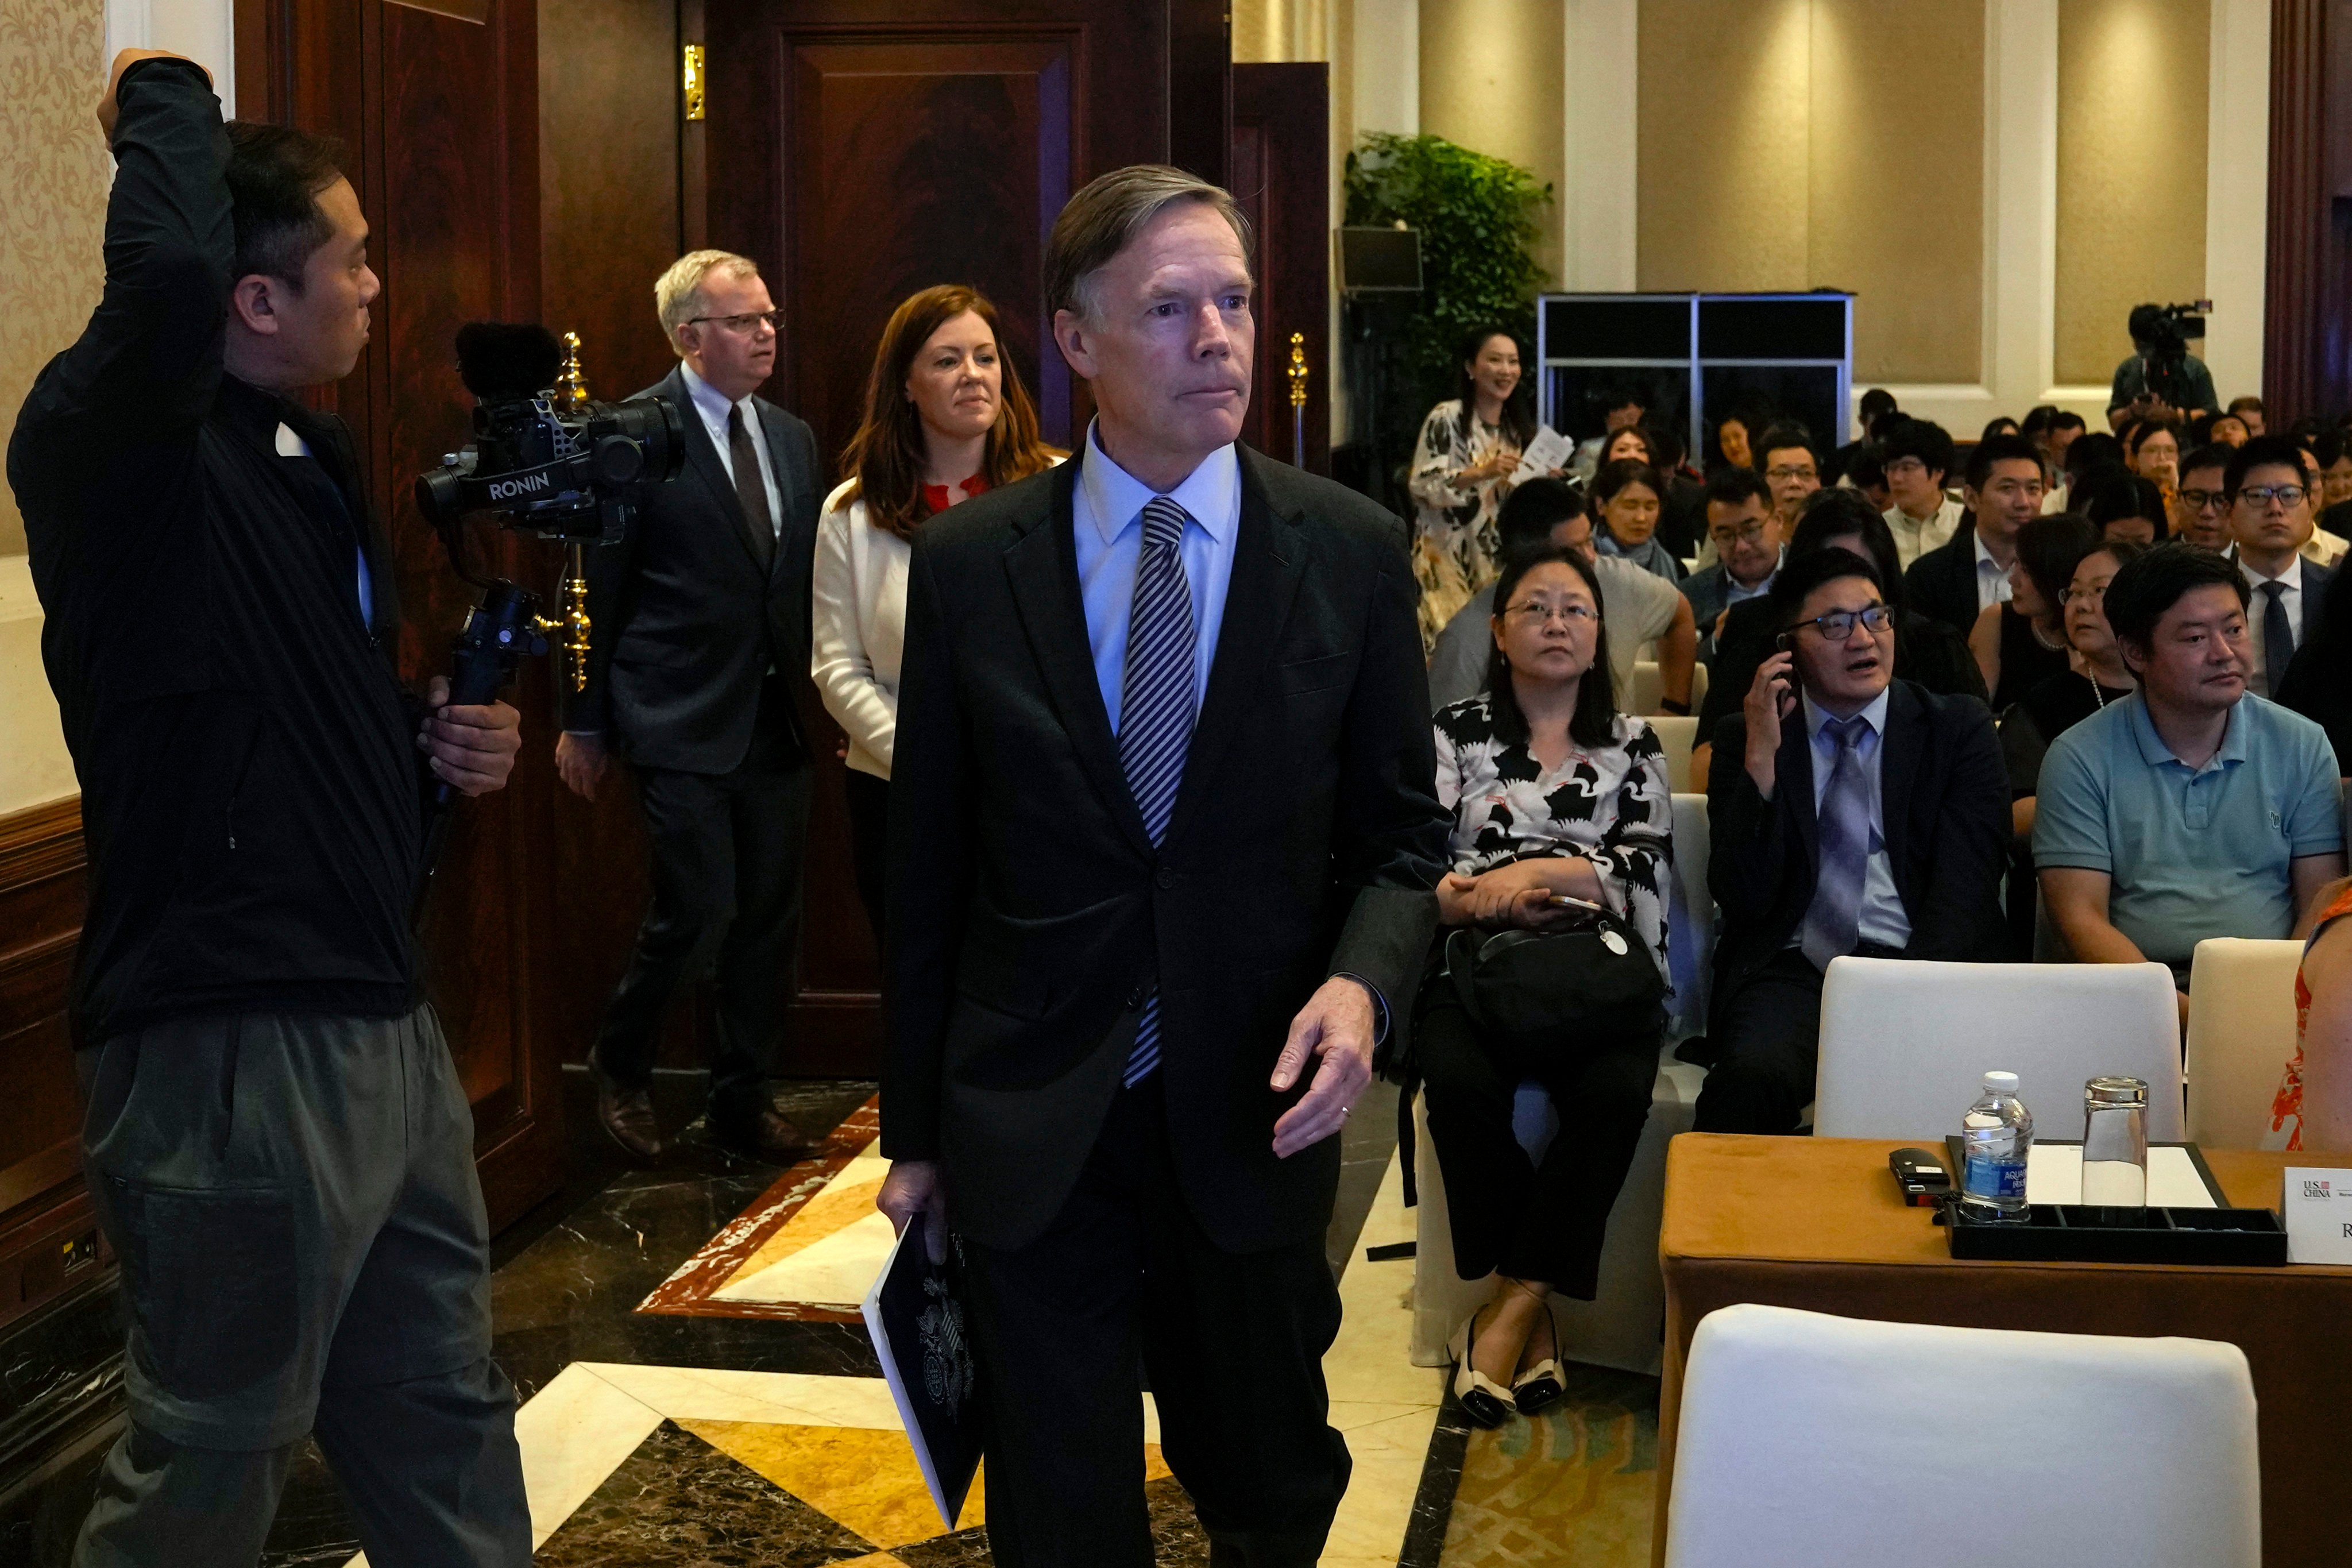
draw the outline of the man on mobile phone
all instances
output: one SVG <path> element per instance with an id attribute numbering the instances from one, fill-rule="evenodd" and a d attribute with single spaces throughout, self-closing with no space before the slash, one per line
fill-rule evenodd
<path id="1" fill-rule="evenodd" d="M 376 1563 L 527 1564 L 531 1548 L 509 1384 L 490 1360 L 487 1230 L 467 1098 L 422 988 L 410 915 L 423 875 L 422 787 L 432 778 L 475 795 L 504 784 L 520 740 L 513 708 L 448 705 L 443 680 L 418 700 L 398 683 L 392 558 L 367 507 L 349 430 L 295 397 L 352 371 L 378 291 L 360 204 L 328 143 L 288 127 L 224 123 L 206 72 L 178 56 L 124 50 L 98 113 L 118 166 L 107 216 L 105 293 L 80 339 L 45 367 L 26 399 L 7 457 L 45 613 L 44 658 L 80 782 L 89 876 L 71 1012 L 87 1103 L 83 1152 L 100 1222 L 125 1268 L 128 1426 L 105 1460 L 73 1563 L 251 1568 L 303 1437 L 317 1438 Z"/>
<path id="2" fill-rule="evenodd" d="M 1709 780 L 1710 887 L 1721 912 L 1708 1044 L 1716 1058 L 1695 1113 L 1697 1131 L 1791 1132 L 1814 1089 L 1822 972 L 1839 955 L 1989 962 L 2000 957 L 2003 931 L 1999 892 L 2010 834 L 2008 785 L 1989 710 L 1974 698 L 1940 696 L 1894 676 L 1895 625 L 1877 567 L 1861 556 L 1831 548 L 1790 560 L 1774 583 L 1770 604 L 1779 628 L 1776 650 L 1758 667 L 1741 713 L 1725 719 L 1715 733 Z"/>

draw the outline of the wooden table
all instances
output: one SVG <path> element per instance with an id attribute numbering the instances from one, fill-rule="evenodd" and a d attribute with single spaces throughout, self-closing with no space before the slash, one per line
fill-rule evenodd
<path id="1" fill-rule="evenodd" d="M 2336 1568 L 2352 1560 L 2352 1496 L 2342 1471 L 2343 1435 L 2352 1424 L 2352 1267 L 2200 1268 L 1954 1260 L 1932 1211 L 1901 1204 L 1886 1163 L 1893 1142 L 1686 1133 L 1669 1145 L 1661 1252 L 1667 1303 L 1654 1561 L 1663 1563 L 1683 1366 L 1697 1323 L 1717 1308 L 1748 1301 L 1883 1321 L 2126 1336 L 2178 1336 L 2232 1342 L 2247 1354 L 2257 1402 L 2265 1568 Z M 2346 1156 L 2208 1150 L 2204 1157 L 2233 1206 L 2278 1208 L 2285 1165 L 2336 1163 Z"/>

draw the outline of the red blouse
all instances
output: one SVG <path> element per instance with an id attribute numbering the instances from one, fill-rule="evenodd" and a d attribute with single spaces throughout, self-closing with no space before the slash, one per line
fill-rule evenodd
<path id="1" fill-rule="evenodd" d="M 943 512 L 951 505 L 950 489 L 948 486 L 926 484 L 922 487 L 928 509 L 932 513 Z M 991 488 L 983 471 L 976 472 L 955 487 L 966 500 L 977 496 Z"/>

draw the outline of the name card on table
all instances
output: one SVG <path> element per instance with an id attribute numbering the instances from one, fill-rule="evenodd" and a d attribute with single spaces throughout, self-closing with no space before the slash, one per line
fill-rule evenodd
<path id="1" fill-rule="evenodd" d="M 2284 1172 L 2284 1211 L 2291 1263 L 2352 1265 L 2352 1169 L 2289 1167 Z"/>

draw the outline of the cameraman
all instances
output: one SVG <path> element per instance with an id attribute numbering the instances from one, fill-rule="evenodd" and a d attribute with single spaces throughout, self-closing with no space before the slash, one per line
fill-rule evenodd
<path id="1" fill-rule="evenodd" d="M 293 396 L 352 371 L 377 292 L 360 204 L 326 144 L 290 128 L 224 124 L 203 68 L 160 51 L 124 50 L 97 112 L 118 165 L 106 223 L 104 296 L 79 341 L 47 365 L 26 400 L 7 458 L 45 612 L 44 658 L 82 787 L 89 889 L 73 1001 L 89 1190 L 122 1268 L 131 1327 L 124 1368 L 130 1422 L 106 1460 L 72 1560 L 78 1564 L 253 1564 L 302 1437 L 317 1437 L 377 1564 L 526 1564 L 530 1539 L 509 1384 L 490 1361 L 487 1230 L 467 1100 L 421 984 L 408 918 L 422 876 L 421 790 L 429 775 L 475 795 L 503 785 L 520 741 L 511 707 L 448 707 L 441 680 L 418 702 L 396 682 L 393 560 L 368 511 L 349 431 Z"/>
<path id="2" fill-rule="evenodd" d="M 2136 353 L 2120 363 L 2114 375 L 2107 415 L 2111 430 L 2120 431 L 2129 421 L 2154 416 L 2171 416 L 2184 423 L 2220 406 L 2209 368 L 2189 350 L 2175 313 L 2153 302 L 2135 306 L 2127 320 Z M 2165 387 L 2167 362 L 2177 354 L 2179 364 L 2174 385 Z"/>

